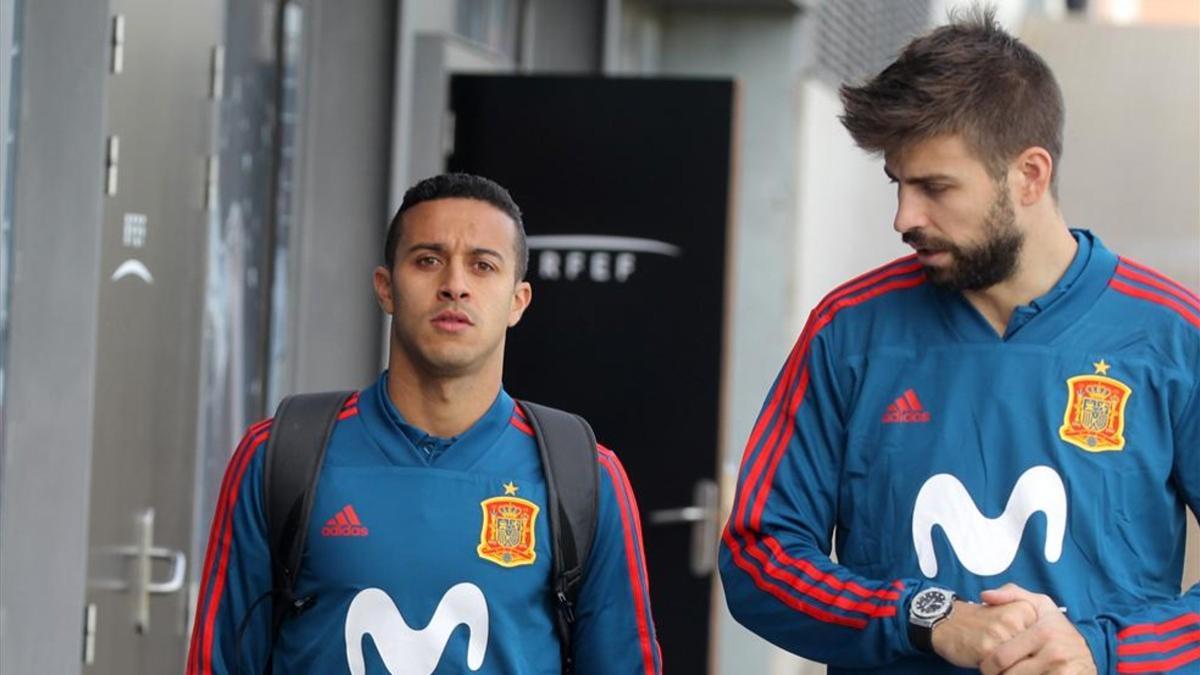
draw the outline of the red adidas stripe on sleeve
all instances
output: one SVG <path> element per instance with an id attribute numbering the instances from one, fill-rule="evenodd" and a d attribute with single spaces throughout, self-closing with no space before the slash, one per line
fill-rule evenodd
<path id="1" fill-rule="evenodd" d="M 1177 281 L 1163 274 L 1152 268 L 1125 257 L 1119 257 L 1120 263 L 1129 269 L 1136 270 L 1152 277 L 1156 279 L 1163 284 L 1172 288 L 1176 292 L 1188 298 L 1196 303 L 1200 307 L 1200 296 Z"/>
<path id="2" fill-rule="evenodd" d="M 1135 624 L 1124 629 L 1117 634 L 1118 645 L 1117 650 L 1118 658 L 1117 673 L 1158 673 L 1176 671 L 1187 665 L 1200 661 L 1200 614 L 1189 612 L 1169 620 L 1158 623 Z"/>
<path id="3" fill-rule="evenodd" d="M 613 453 L 606 448 L 599 446 L 599 462 L 612 483 L 618 502 L 624 537 L 626 559 L 637 623 L 637 630 L 645 675 L 655 675 L 661 672 L 661 653 L 656 640 L 652 639 L 650 632 L 650 602 L 644 555 L 641 546 L 643 542 L 637 505 L 623 468 Z"/>
<path id="4" fill-rule="evenodd" d="M 895 616 L 899 592 L 887 588 L 869 589 L 822 571 L 809 561 L 788 556 L 780 543 L 772 537 L 759 538 L 762 517 L 777 469 L 794 431 L 792 421 L 804 399 L 809 379 L 808 362 L 812 340 L 840 311 L 894 291 L 916 287 L 926 281 L 916 256 L 906 256 L 850 281 L 827 296 L 812 313 L 785 365 L 784 370 L 748 441 L 739 473 L 744 480 L 723 538 L 731 553 L 735 564 L 749 575 L 758 587 L 794 609 L 821 621 L 860 629 L 865 628 L 869 619 Z"/>
<path id="5" fill-rule="evenodd" d="M 1132 262 L 1121 257 L 1115 273 L 1109 283 L 1110 287 L 1126 295 L 1151 302 L 1171 309 L 1196 328 L 1200 328 L 1200 299 L 1180 284 L 1146 267 Z"/>
<path id="6" fill-rule="evenodd" d="M 232 516 L 244 475 L 255 453 L 269 435 L 271 420 L 266 420 L 251 427 L 230 460 L 223 482 L 212 524 L 201 579 L 202 584 L 199 595 L 187 668 L 187 675 L 211 675 L 213 635 L 216 614 L 222 598 L 232 537 Z"/>

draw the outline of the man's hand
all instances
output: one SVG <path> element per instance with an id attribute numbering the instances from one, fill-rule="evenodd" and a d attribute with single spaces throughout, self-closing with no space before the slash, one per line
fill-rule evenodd
<path id="1" fill-rule="evenodd" d="M 1097 673 L 1097 669 L 1086 641 L 1066 616 L 1048 596 L 1032 593 L 1010 582 L 999 589 L 984 592 L 981 599 L 990 604 L 1025 602 L 1031 604 L 1037 612 L 1037 620 L 1034 625 L 997 648 L 978 665 L 984 675 L 1045 675 L 1089 675 Z"/>
<path id="2" fill-rule="evenodd" d="M 1001 604 L 985 605 L 956 601 L 953 611 L 949 617 L 935 625 L 932 632 L 932 644 L 935 652 L 951 664 L 966 668 L 975 668 L 997 648 L 1023 632 L 1037 621 L 1037 613 L 1032 603 L 1023 598 Z"/>

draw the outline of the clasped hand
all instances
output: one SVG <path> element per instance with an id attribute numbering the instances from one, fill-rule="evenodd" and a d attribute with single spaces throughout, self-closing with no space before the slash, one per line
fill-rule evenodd
<path id="1" fill-rule="evenodd" d="M 1012 583 L 998 589 L 984 592 L 981 598 L 985 604 L 958 602 L 949 618 L 935 626 L 932 635 L 933 650 L 949 662 L 959 667 L 978 668 L 985 675 L 1089 675 L 1097 672 L 1087 642 L 1049 596 L 1032 593 Z"/>

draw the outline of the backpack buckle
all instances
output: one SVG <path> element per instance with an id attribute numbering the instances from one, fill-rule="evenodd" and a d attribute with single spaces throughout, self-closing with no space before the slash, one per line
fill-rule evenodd
<path id="1" fill-rule="evenodd" d="M 562 613 L 564 617 L 569 624 L 573 624 L 575 620 L 575 617 L 573 609 L 573 604 L 568 598 L 566 594 L 563 590 L 558 590 L 556 594 L 558 602 L 562 610 Z"/>

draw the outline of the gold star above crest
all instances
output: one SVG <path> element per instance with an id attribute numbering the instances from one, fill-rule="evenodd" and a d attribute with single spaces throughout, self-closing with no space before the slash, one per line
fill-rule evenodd
<path id="1" fill-rule="evenodd" d="M 1093 363 L 1095 370 L 1095 374 L 1102 375 L 1107 375 L 1107 372 L 1110 367 L 1102 358 L 1100 361 Z"/>
<path id="2" fill-rule="evenodd" d="M 519 488 L 514 484 L 510 481 L 503 486 L 505 491 L 505 495 L 507 496 L 516 494 Z"/>

